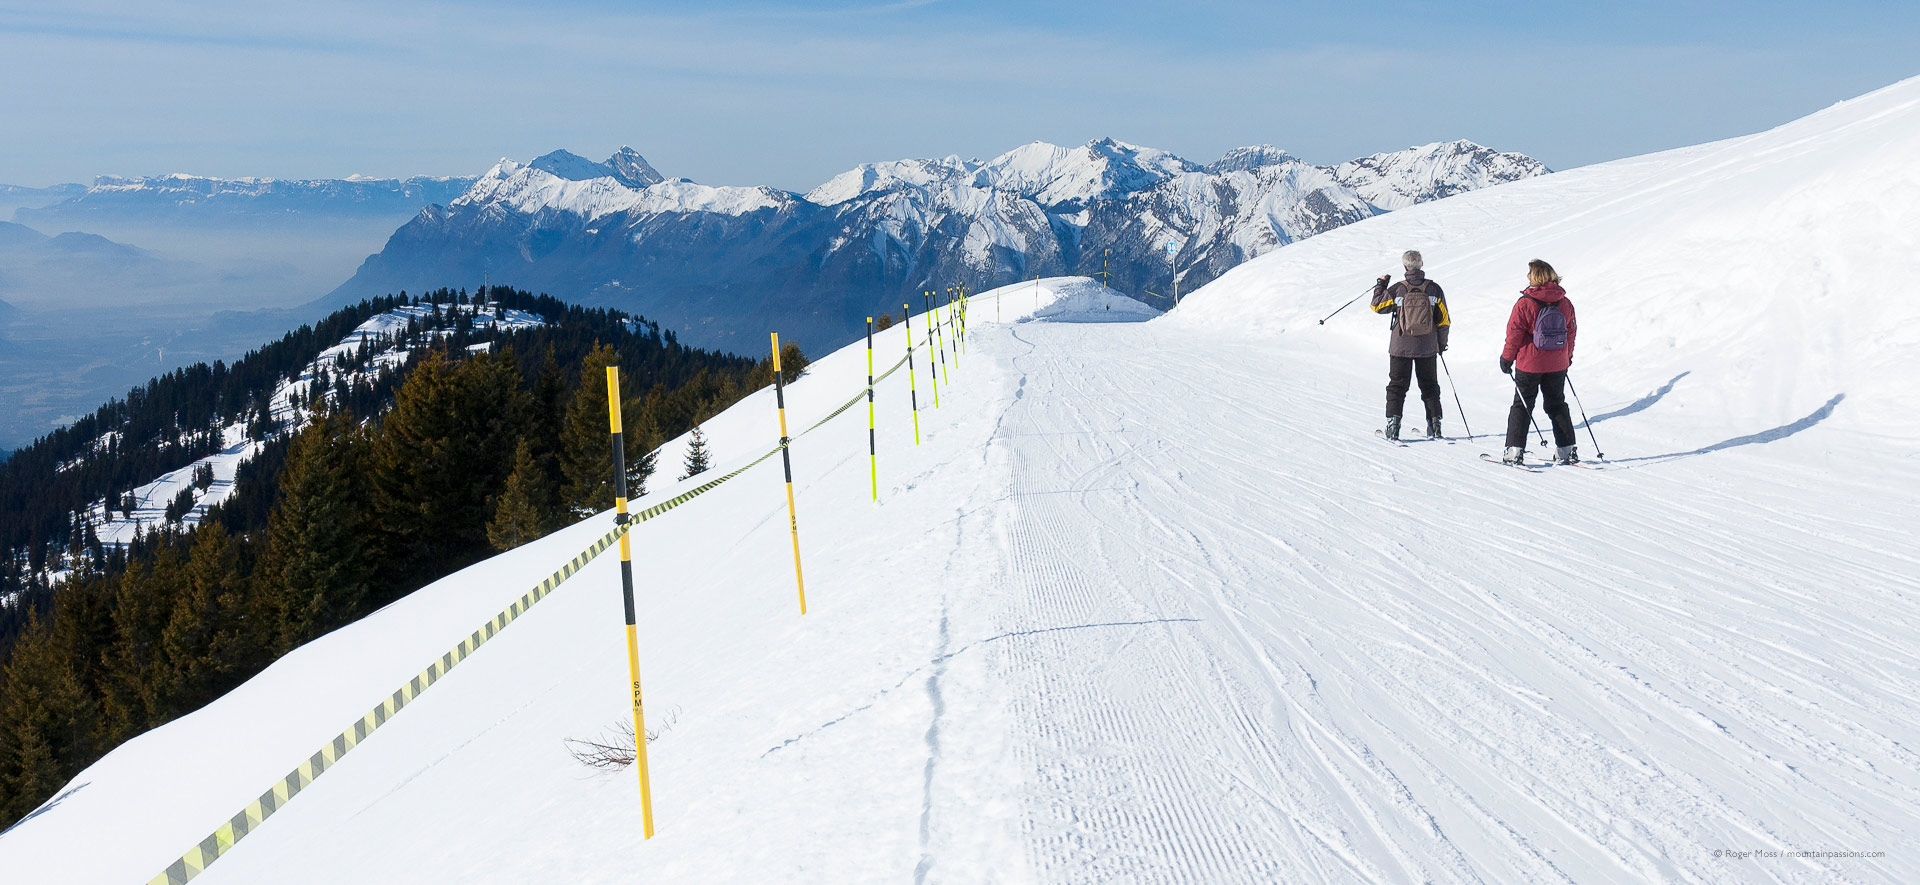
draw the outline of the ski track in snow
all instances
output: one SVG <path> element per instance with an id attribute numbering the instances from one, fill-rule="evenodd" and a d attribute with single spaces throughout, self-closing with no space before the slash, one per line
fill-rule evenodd
<path id="1" fill-rule="evenodd" d="M 993 664 L 1017 716 L 1029 861 L 1037 879 L 1065 881 L 1740 881 L 1826 877 L 1813 863 L 1731 868 L 1703 862 L 1713 848 L 1888 844 L 1889 809 L 1917 807 L 1920 758 L 1888 735 L 1913 732 L 1915 673 L 1896 622 L 1856 617 L 1912 584 L 1913 562 L 1872 514 L 1825 513 L 1812 525 L 1756 514 L 1751 503 L 1679 477 L 1505 475 L 1468 460 L 1465 448 L 1389 450 L 1324 430 L 1330 417 L 1356 433 L 1374 419 L 1265 347 L 1196 362 L 1190 354 L 1218 351 L 1218 340 L 1149 324 L 1041 324 L 975 331 L 975 348 L 1007 351 L 1019 387 L 995 439 L 1012 455 L 1007 497 L 1013 549 L 1000 579 L 1016 589 L 1000 626 L 1199 618 L 1127 631 L 1063 631 L 996 648 Z"/>

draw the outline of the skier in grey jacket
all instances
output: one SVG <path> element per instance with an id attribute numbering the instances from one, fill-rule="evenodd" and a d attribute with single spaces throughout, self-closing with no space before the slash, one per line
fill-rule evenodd
<path id="1" fill-rule="evenodd" d="M 1389 382 L 1386 389 L 1386 438 L 1399 440 L 1404 402 L 1413 376 L 1417 375 L 1427 422 L 1427 437 L 1441 437 L 1441 393 L 1436 372 L 1436 357 L 1447 349 L 1450 318 L 1442 288 L 1424 275 L 1422 257 L 1418 251 L 1408 251 L 1403 255 L 1404 281 L 1390 285 L 1391 274 L 1378 278 L 1370 304 L 1374 313 L 1391 315 Z"/>

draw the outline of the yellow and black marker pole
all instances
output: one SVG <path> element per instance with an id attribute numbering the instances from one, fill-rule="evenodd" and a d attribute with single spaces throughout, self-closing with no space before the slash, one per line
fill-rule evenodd
<path id="1" fill-rule="evenodd" d="M 621 573 L 635 743 L 635 762 L 638 770 L 644 838 L 650 839 L 654 832 L 642 694 L 642 685 L 637 653 L 636 610 L 629 535 L 623 531 L 619 539 Z M 612 451 L 613 480 L 616 499 L 616 524 L 625 525 L 629 522 L 622 420 L 617 366 L 608 366 L 606 371 Z"/>
<path id="2" fill-rule="evenodd" d="M 866 392 L 869 415 L 870 475 L 873 500 L 877 502 L 877 447 L 875 429 L 873 361 L 873 317 L 867 318 L 867 351 L 868 383 Z"/>
<path id="3" fill-rule="evenodd" d="M 923 298 L 926 309 L 923 315 L 928 325 L 927 333 L 929 353 L 933 353 L 935 346 L 935 333 L 936 319 L 932 305 L 932 291 L 923 291 Z M 940 406 L 939 397 L 940 365 L 935 363 L 933 359 L 929 358 L 931 380 L 934 399 L 934 405 L 937 410 Z"/>
<path id="4" fill-rule="evenodd" d="M 941 295 L 942 300 L 938 308 L 940 312 L 943 332 L 951 332 L 953 328 L 952 315 L 953 295 L 956 287 L 948 286 Z M 957 367 L 958 359 L 958 343 L 956 334 L 955 339 L 956 348 L 955 359 L 955 367 Z"/>
<path id="5" fill-rule="evenodd" d="M 907 346 L 907 362 L 909 370 L 910 390 L 910 406 L 912 411 L 914 435 L 916 446 L 920 445 L 920 437 L 917 412 L 917 393 L 913 360 L 914 339 L 911 331 L 910 312 L 910 304 L 903 304 L 903 315 L 905 319 L 905 326 Z"/>
<path id="6" fill-rule="evenodd" d="M 780 443 L 786 486 L 786 499 L 788 508 L 800 611 L 803 616 L 806 612 L 806 604 L 797 531 L 797 516 L 795 510 L 789 443 L 784 406 L 784 386 L 780 362 L 780 348 L 777 332 L 772 332 L 771 339 L 777 410 L 779 417 Z"/>
<path id="7" fill-rule="evenodd" d="M 936 308 L 930 308 L 929 312 L 935 315 L 934 329 L 936 334 L 936 339 L 940 362 L 940 374 L 945 377 L 950 388 L 952 383 L 951 373 L 947 365 L 944 343 L 946 335 L 943 323 L 940 319 Z M 928 296 L 931 300 L 931 292 Z"/>

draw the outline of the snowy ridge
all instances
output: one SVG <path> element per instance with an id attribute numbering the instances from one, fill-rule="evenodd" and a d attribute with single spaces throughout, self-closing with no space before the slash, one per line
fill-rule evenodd
<path id="1" fill-rule="evenodd" d="M 1036 142 L 1014 149 L 981 166 L 981 184 L 1013 190 L 1049 208 L 1077 209 L 1092 201 L 1144 189 L 1172 175 L 1195 170 L 1195 164 L 1166 152 L 1120 142 L 1107 138 L 1071 148 Z"/>
<path id="2" fill-rule="evenodd" d="M 564 151 L 556 151 L 526 165 L 504 158 L 447 207 L 452 211 L 472 207 L 525 214 L 564 213 L 590 222 L 615 213 L 630 212 L 642 215 L 666 213 L 710 212 L 723 215 L 740 215 L 762 209 L 776 208 L 791 200 L 790 194 L 763 187 L 712 187 L 685 181 L 666 182 L 637 154 L 623 148 L 630 156 L 628 169 L 638 168 L 646 174 L 638 176 L 614 168 L 624 160 L 618 153 L 605 164 L 591 163 Z"/>
<path id="3" fill-rule="evenodd" d="M 628 187 L 637 189 L 660 183 L 664 179 L 636 150 L 624 146 L 604 163 L 595 163 L 565 150 L 557 150 L 532 161 L 529 166 L 569 180 L 582 181 L 597 178 L 611 178 Z"/>
<path id="4" fill-rule="evenodd" d="M 1343 163 L 1331 170 L 1334 178 L 1378 209 L 1394 210 L 1468 191 L 1542 175 L 1548 171 L 1541 163 L 1518 153 L 1500 152 L 1464 140 L 1416 146 L 1402 151 L 1377 154 Z"/>
<path id="5" fill-rule="evenodd" d="M 191 491 L 194 504 L 173 527 L 190 528 L 198 525 L 210 508 L 230 498 L 240 466 L 255 457 L 265 442 L 249 438 L 245 421 L 236 421 L 221 427 L 222 450 L 130 490 L 135 503 L 130 515 L 104 502 L 94 505 L 86 515 L 103 544 L 123 546 L 142 533 L 152 533 L 168 526 L 166 508 L 182 491 Z M 396 342 L 409 323 L 427 319 L 434 305 L 406 305 L 372 317 L 297 372 L 277 384 L 268 408 L 282 435 L 297 434 L 313 418 L 314 382 L 322 376 L 352 385 L 406 365 L 413 353 Z M 472 312 L 474 328 L 512 330 L 545 325 L 538 316 L 516 309 L 507 309 L 503 320 L 493 316 L 495 305 L 444 305 L 439 305 L 444 317 L 452 318 L 450 311 Z M 214 481 L 204 489 L 195 486 L 195 471 L 211 467 Z M 369 351 L 366 364 L 353 368 L 343 368 L 363 347 Z M 428 333 L 437 338 L 450 334 L 445 329 Z M 94 444 L 97 451 L 105 448 L 105 436 Z M 331 389 L 320 394 L 332 401 Z"/>

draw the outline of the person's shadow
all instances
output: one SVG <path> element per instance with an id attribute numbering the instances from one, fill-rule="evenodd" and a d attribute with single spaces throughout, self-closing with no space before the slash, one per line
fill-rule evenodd
<path id="1" fill-rule="evenodd" d="M 1688 370 L 1682 372 L 1651 393 L 1619 409 L 1593 416 L 1584 423 L 1589 425 L 1613 418 L 1634 414 L 1647 409 L 1654 405 L 1671 392 L 1679 380 L 1692 373 Z"/>
<path id="2" fill-rule="evenodd" d="M 1689 451 L 1611 460 L 1616 463 L 1662 461 L 1707 454 L 1745 445 L 1772 443 L 1804 431 L 1827 419 L 1846 396 L 1844 392 L 1837 394 L 1820 407 L 1808 415 L 1791 423 L 1756 433 L 1730 439 Z"/>

